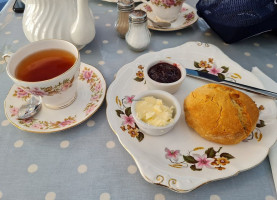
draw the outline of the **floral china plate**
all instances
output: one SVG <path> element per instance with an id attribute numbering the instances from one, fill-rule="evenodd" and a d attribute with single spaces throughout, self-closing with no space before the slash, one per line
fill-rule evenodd
<path id="1" fill-rule="evenodd" d="M 17 86 L 13 85 L 8 94 L 5 100 L 4 105 L 5 112 L 6 116 L 11 123 L 16 127 L 20 129 L 28 132 L 41 133 L 48 133 L 60 131 L 73 127 L 81 123 L 90 117 L 99 109 L 103 102 L 105 97 L 106 89 L 106 84 L 104 79 L 101 73 L 95 68 L 87 64 L 81 63 L 80 72 L 78 79 L 78 83 L 77 96 L 76 100 L 69 106 L 63 109 L 57 110 L 53 110 L 43 106 L 41 110 L 38 114 L 31 118 L 25 120 L 21 120 L 17 119 L 17 114 L 20 106 L 26 103 L 30 97 L 30 94 L 26 92 Z"/>
<path id="2" fill-rule="evenodd" d="M 185 3 L 183 3 L 181 12 L 176 20 L 176 21 L 173 22 L 170 27 L 166 28 L 155 28 L 150 20 L 148 20 L 148 28 L 153 30 L 162 31 L 174 31 L 178 30 L 183 29 L 191 25 L 197 21 L 198 17 L 196 9 Z M 147 13 L 147 17 L 153 20 L 154 21 L 158 21 L 155 14 L 154 13 L 151 8 L 151 7 L 144 3 L 140 3 L 135 9 L 136 10 L 142 10 L 146 12 Z"/>
<path id="3" fill-rule="evenodd" d="M 208 182 L 230 177 L 235 175 L 242 171 L 247 170 L 261 163 L 267 155 L 270 147 L 275 143 L 277 136 L 276 106 L 274 101 L 254 94 L 247 93 L 256 103 L 260 110 L 260 116 L 255 129 L 248 138 L 236 145 L 222 145 L 208 141 L 202 138 L 188 126 L 185 121 L 183 110 L 180 119 L 172 131 L 162 136 L 150 136 L 143 133 L 134 122 L 130 107 L 135 95 L 143 91 L 147 90 L 144 77 L 144 68 L 145 64 L 160 59 L 171 59 L 183 65 L 184 67 L 202 71 L 216 75 L 220 78 L 253 86 L 263 88 L 261 82 L 251 73 L 243 68 L 224 54 L 220 49 L 210 44 L 205 44 L 198 42 L 190 42 L 175 48 L 167 49 L 157 52 L 153 52 L 142 55 L 132 62 L 122 67 L 118 72 L 116 78 L 110 86 L 107 93 L 107 108 L 106 112 L 108 121 L 111 127 L 116 134 L 123 147 L 129 152 L 134 159 L 141 173 L 145 180 L 151 183 L 161 185 L 178 192 L 188 192 Z M 180 89 L 174 94 L 183 108 L 184 98 L 196 88 L 208 83 L 203 81 L 186 77 Z"/>

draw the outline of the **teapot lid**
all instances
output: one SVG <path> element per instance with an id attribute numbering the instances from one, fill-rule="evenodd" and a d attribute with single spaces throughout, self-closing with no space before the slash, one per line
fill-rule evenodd
<path id="1" fill-rule="evenodd" d="M 133 0 L 118 0 L 117 6 L 118 8 L 118 10 L 123 11 L 131 11 L 133 10 L 135 5 Z"/>

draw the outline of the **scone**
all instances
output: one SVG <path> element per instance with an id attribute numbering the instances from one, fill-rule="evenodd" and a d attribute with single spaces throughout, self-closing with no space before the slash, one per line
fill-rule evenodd
<path id="1" fill-rule="evenodd" d="M 259 116 L 259 111 L 254 101 L 247 95 L 239 91 L 229 87 L 217 84 L 207 84 L 192 91 L 184 101 L 185 118 L 188 125 L 196 131 L 199 135 L 208 140 L 222 144 L 236 144 L 247 138 L 254 129 Z"/>

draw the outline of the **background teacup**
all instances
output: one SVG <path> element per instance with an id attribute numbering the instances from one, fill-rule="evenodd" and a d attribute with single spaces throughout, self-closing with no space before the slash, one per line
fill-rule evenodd
<path id="1" fill-rule="evenodd" d="M 52 39 L 47 40 L 42 40 L 28 44 L 20 49 L 9 58 L 6 69 L 9 76 L 14 82 L 14 83 L 27 92 L 37 96 L 41 96 L 44 105 L 49 108 L 54 109 L 58 109 L 63 108 L 73 103 L 76 98 L 77 92 L 77 82 L 80 66 L 80 57 L 78 49 L 74 45 L 69 42 L 62 40 Z M 31 56 L 35 53 L 40 52 L 46 50 L 52 50 L 54 49 L 63 50 L 72 54 L 75 58 L 71 67 L 61 74 L 50 79 L 39 81 L 34 82 L 21 80 L 16 77 L 16 70 L 21 61 L 26 57 Z"/>
<path id="2" fill-rule="evenodd" d="M 149 6 L 150 6 L 157 18 L 157 20 L 169 22 L 174 22 L 178 17 L 181 11 L 182 5 L 185 0 L 151 0 L 149 1 L 143 0 L 141 1 L 145 3 Z"/>

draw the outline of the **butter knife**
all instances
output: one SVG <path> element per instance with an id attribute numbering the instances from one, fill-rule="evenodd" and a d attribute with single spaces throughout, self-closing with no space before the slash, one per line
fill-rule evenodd
<path id="1" fill-rule="evenodd" d="M 245 90 L 249 92 L 265 96 L 275 100 L 277 100 L 277 93 L 270 91 L 254 87 L 238 83 L 220 79 L 219 77 L 208 73 L 190 69 L 186 69 L 187 76 L 204 80 L 221 84 L 233 87 L 240 89 Z"/>

